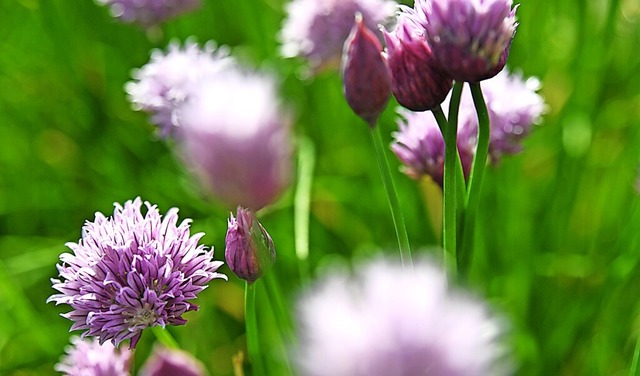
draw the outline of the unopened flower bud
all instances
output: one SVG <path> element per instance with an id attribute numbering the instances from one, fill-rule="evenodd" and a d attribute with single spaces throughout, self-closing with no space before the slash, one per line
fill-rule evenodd
<path id="1" fill-rule="evenodd" d="M 225 256 L 229 268 L 240 278 L 245 280 L 250 283 L 254 282 L 264 274 L 271 266 L 275 261 L 275 248 L 271 237 L 259 222 L 252 211 L 238 206 L 235 218 L 232 213 L 228 223 L 228 229 L 225 240 L 226 245 Z"/>
<path id="2" fill-rule="evenodd" d="M 512 9 L 512 0 L 488 0 L 480 1 L 458 0 L 416 0 L 414 7 L 417 21 L 422 24 L 426 32 L 426 38 L 441 66 L 445 70 L 457 81 L 477 82 L 495 76 L 505 65 L 509 48 L 517 26 L 515 18 L 516 7 Z"/>
<path id="3" fill-rule="evenodd" d="M 343 86 L 345 98 L 354 112 L 368 123 L 371 127 L 375 127 L 378 118 L 388 102 L 391 90 L 390 80 L 386 64 L 381 53 L 382 47 L 376 36 L 366 27 L 361 14 L 357 14 L 351 33 L 345 44 L 342 68 Z"/>
<path id="4" fill-rule="evenodd" d="M 387 48 L 387 61 L 391 77 L 391 89 L 397 101 L 404 107 L 413 111 L 422 111 L 431 110 L 442 103 L 453 85 L 452 78 L 441 70 L 432 52 L 423 35 L 424 30 L 412 20 L 402 15 L 398 19 L 398 24 L 392 33 L 384 31 Z"/>

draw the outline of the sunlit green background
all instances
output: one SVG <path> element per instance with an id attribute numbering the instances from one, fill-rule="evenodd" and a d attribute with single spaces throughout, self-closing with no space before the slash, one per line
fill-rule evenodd
<path id="1" fill-rule="evenodd" d="M 295 113 L 295 135 L 312 140 L 316 155 L 310 219 L 311 265 L 314 276 L 332 265 L 348 263 L 397 246 L 367 127 L 353 115 L 342 97 L 338 73 L 328 71 L 311 80 L 299 80 L 300 61 L 279 59 L 277 34 L 284 16 L 284 0 L 205 0 L 202 10 L 177 18 L 150 34 L 135 26 L 119 23 L 91 0 L 1 0 L 0 5 L 0 375 L 49 375 L 68 342 L 70 322 L 58 316 L 68 308 L 46 303 L 59 254 L 66 251 L 65 242 L 78 240 L 83 221 L 93 219 L 94 211 L 112 212 L 112 204 L 140 196 L 158 205 L 163 212 L 176 205 L 182 216 L 194 218 L 193 229 L 206 232 L 205 242 L 216 247 L 216 258 L 223 259 L 227 210 L 208 201 L 173 156 L 170 145 L 157 139 L 144 114 L 132 112 L 123 90 L 133 68 L 146 64 L 152 48 L 165 48 L 169 41 L 194 35 L 200 43 L 210 39 L 227 46 L 245 62 L 277 72 L 282 79 L 282 93 Z M 640 148 L 640 2 L 636 0 L 523 0 L 517 14 L 520 23 L 508 63 L 511 69 L 540 77 L 549 110 L 542 123 L 525 142 L 525 151 L 489 169 L 485 179 L 479 224 L 478 248 L 469 288 L 488 299 L 511 323 L 511 343 L 520 375 L 628 375 L 640 326 L 640 207 L 637 182 Z M 188 325 L 170 329 L 182 346 L 203 361 L 211 375 L 232 375 L 231 357 L 244 349 L 243 284 L 231 274 L 229 282 L 214 281 L 198 300 L 202 310 L 188 315 Z M 293 193 L 292 189 L 260 218 L 271 234 L 279 252 L 274 272 L 290 305 L 300 289 L 293 239 Z M 398 172 L 395 176 L 413 248 L 429 254 L 438 242 L 426 217 L 425 201 L 418 185 Z M 281 375 L 283 349 L 275 338 L 272 304 L 259 288 L 260 327 L 272 375 Z M 391 103 L 381 120 L 383 136 L 388 142 L 395 127 L 395 103 Z M 143 362 L 155 339 L 145 332 L 136 355 L 136 366 Z M 390 152 L 393 171 L 400 166 Z"/>

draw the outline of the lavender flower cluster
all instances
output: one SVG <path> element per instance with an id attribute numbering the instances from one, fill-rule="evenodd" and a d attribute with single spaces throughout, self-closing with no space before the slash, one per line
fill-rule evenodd
<path id="1" fill-rule="evenodd" d="M 136 23 L 146 27 L 152 26 L 182 14 L 197 9 L 201 4 L 201 0 L 95 0 L 99 3 L 109 7 L 112 15 L 117 18 L 125 22 Z"/>
<path id="2" fill-rule="evenodd" d="M 182 50 L 176 42 L 170 45 L 166 54 L 159 51 L 154 51 L 148 64 L 133 72 L 134 80 L 125 86 L 135 110 L 141 110 L 151 114 L 151 121 L 157 125 L 161 136 L 173 136 L 177 144 L 177 149 L 184 163 L 214 197 L 229 208 L 234 208 L 239 205 L 256 211 L 275 201 L 290 183 L 291 167 L 290 117 L 282 107 L 278 98 L 275 78 L 270 75 L 247 70 L 231 57 L 226 49 L 217 49 L 211 41 L 202 48 L 189 39 Z"/>
<path id="3" fill-rule="evenodd" d="M 373 127 L 392 94 L 403 107 L 392 149 L 405 165 L 405 173 L 417 179 L 427 175 L 442 186 L 445 142 L 432 114 L 424 112 L 449 103 L 447 98 L 454 81 L 483 82 L 491 124 L 490 156 L 494 162 L 521 149 L 520 142 L 544 111 L 545 103 L 537 93 L 539 82 L 503 71 L 517 25 L 512 0 L 416 0 L 413 9 L 387 0 L 294 0 L 286 6 L 287 16 L 280 34 L 283 55 L 304 57 L 315 71 L 335 64 L 341 57 L 346 102 Z M 229 269 L 251 286 L 275 263 L 275 244 L 255 213 L 276 201 L 291 183 L 291 116 L 279 99 L 274 76 L 243 68 L 227 49 L 188 40 L 182 47 L 174 41 L 165 52 L 153 50 L 149 63 L 133 72 L 133 80 L 124 87 L 135 110 L 147 112 L 162 138 L 170 139 L 184 164 L 214 199 L 237 212 L 228 219 L 225 256 Z M 384 258 L 361 268 L 354 277 L 336 273 L 308 290 L 298 302 L 299 326 L 298 367 L 304 375 L 501 375 L 509 372 L 501 339 L 506 329 L 484 303 L 449 286 L 444 270 L 430 262 L 417 262 L 413 268 L 403 268 Z M 217 271 L 223 263 L 213 260 L 213 249 L 200 244 L 203 234 L 190 234 L 190 219 L 178 223 L 178 209 L 172 208 L 163 217 L 156 206 L 137 198 L 115 206 L 114 214 L 108 217 L 99 212 L 83 226 L 81 239 L 60 256 L 59 279 L 51 279 L 56 292 L 48 301 L 71 306 L 71 311 L 61 315 L 74 322 L 70 328 L 94 339 L 75 338 L 55 370 L 71 375 L 128 375 L 132 352 L 146 327 L 186 324 L 185 313 L 199 309 L 193 301 L 211 280 L 228 278 Z M 200 0 L 98 0 L 124 21 L 150 26 L 199 6 Z M 186 353 L 157 348 L 139 372 L 141 376 L 202 375 L 205 367 Z M 457 145 L 464 172 L 468 176 L 475 150 L 478 122 L 469 91 L 462 94 Z M 394 27 L 377 34 L 370 30 L 380 24 Z M 129 350 L 117 346 L 129 340 Z"/>
<path id="4" fill-rule="evenodd" d="M 530 132 L 534 124 L 538 123 L 546 109 L 544 99 L 536 92 L 540 87 L 540 82 L 535 78 L 524 79 L 519 73 L 512 74 L 504 70 L 492 78 L 484 81 L 482 86 L 489 114 L 491 130 L 489 148 L 491 163 L 498 163 L 503 156 L 515 154 L 522 150 L 522 141 Z M 444 152 L 444 140 L 433 114 L 429 112 L 416 112 L 405 109 L 398 109 L 400 117 L 398 123 L 399 131 L 394 134 L 392 149 L 404 166 L 404 172 L 412 178 L 417 179 L 428 176 L 441 186 L 443 182 Z M 468 177 L 475 152 L 477 138 L 478 120 L 471 93 L 468 88 L 463 91 L 459 109 L 457 146 L 465 175 Z M 446 110 L 449 106 L 449 97 L 441 104 Z"/>
<path id="5" fill-rule="evenodd" d="M 505 352 L 501 339 L 504 329 L 503 325 L 482 302 L 449 286 L 444 272 L 432 262 L 424 261 L 415 263 L 412 269 L 406 269 L 386 259 L 378 259 L 361 267 L 354 276 L 342 273 L 331 275 L 319 282 L 298 302 L 300 343 L 297 355 L 302 374 L 310 376 L 328 375 L 343 376 L 388 376 L 444 375 L 461 376 L 500 375 L 508 374 L 508 365 L 503 357 Z"/>
<path id="6" fill-rule="evenodd" d="M 97 336 L 102 344 L 109 340 L 116 346 L 130 338 L 130 347 L 134 348 L 144 329 L 148 327 L 185 324 L 184 313 L 197 310 L 198 306 L 190 302 L 214 279 L 226 279 L 225 275 L 216 272 L 223 262 L 213 261 L 213 251 L 198 243 L 204 233 L 190 235 L 190 220 L 184 220 L 178 225 L 178 210 L 172 207 L 163 218 L 155 206 L 145 201 L 146 213 L 141 213 L 142 202 L 139 197 L 122 205 L 116 203 L 113 215 L 109 218 L 97 211 L 94 222 L 87 222 L 82 228 L 82 238 L 76 243 L 66 243 L 73 253 L 61 254 L 58 269 L 61 279 L 52 279 L 53 288 L 60 292 L 47 299 L 57 304 L 68 304 L 73 310 L 62 315 L 73 321 L 72 330 L 84 330 L 83 335 Z"/>

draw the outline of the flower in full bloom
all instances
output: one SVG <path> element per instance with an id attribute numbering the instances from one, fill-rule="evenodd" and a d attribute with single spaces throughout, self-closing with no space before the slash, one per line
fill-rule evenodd
<path id="1" fill-rule="evenodd" d="M 417 262 L 411 270 L 387 260 L 378 260 L 362 267 L 354 277 L 337 274 L 330 276 L 310 290 L 298 303 L 299 321 L 299 365 L 303 375 L 361 376 L 402 376 L 435 375 L 461 376 L 500 375 L 506 373 L 505 350 L 500 340 L 504 331 L 502 322 L 494 317 L 484 303 L 449 286 L 444 271 L 429 262 Z"/>
<path id="2" fill-rule="evenodd" d="M 415 0 L 414 10 L 409 13 L 425 28 L 426 38 L 441 66 L 454 79 L 459 81 L 476 82 L 492 77 L 504 67 L 512 39 L 515 33 L 517 25 L 515 18 L 516 7 L 512 9 L 512 0 Z"/>
<path id="3" fill-rule="evenodd" d="M 382 47 L 379 41 L 373 33 L 367 29 L 360 13 L 356 15 L 355 23 L 350 35 L 345 44 L 342 67 L 343 88 L 345 97 L 352 110 L 372 127 L 376 125 L 379 115 L 385 108 L 390 96 L 390 80 L 386 64 L 381 54 Z"/>
<path id="4" fill-rule="evenodd" d="M 152 354 L 142 367 L 139 374 L 141 376 L 202 376 L 206 374 L 202 363 L 200 362 L 187 352 L 179 350 L 165 348 L 157 346 L 155 346 Z"/>
<path id="5" fill-rule="evenodd" d="M 239 205 L 256 211 L 276 200 L 290 182 L 291 166 L 290 123 L 288 114 L 280 106 L 274 78 L 263 74 L 232 69 L 223 74 L 213 75 L 202 81 L 193 92 L 193 98 L 182 107 L 179 146 L 185 162 L 193 171 L 210 193 L 221 202 L 232 209 Z"/>
<path id="6" fill-rule="evenodd" d="M 129 372 L 132 353 L 129 349 L 117 349 L 110 343 L 100 344 L 97 338 L 87 339 L 83 339 L 77 336 L 71 337 L 71 345 L 65 349 L 66 353 L 61 359 L 59 363 L 55 365 L 54 369 L 66 376 L 130 376 Z"/>
<path id="7" fill-rule="evenodd" d="M 202 49 L 193 40 L 187 40 L 183 49 L 177 41 L 170 44 L 166 53 L 159 50 L 153 50 L 149 63 L 133 72 L 134 80 L 126 84 L 125 89 L 135 110 L 142 110 L 152 115 L 151 121 L 158 126 L 161 136 L 167 136 L 173 133 L 179 124 L 180 116 L 179 110 L 183 103 L 188 100 L 197 83 L 209 76 L 217 74 L 233 65 L 234 61 L 228 54 L 227 49 L 217 49 L 213 42 L 207 42 Z"/>
<path id="8" fill-rule="evenodd" d="M 429 176 L 442 187 L 443 182 L 445 151 L 444 139 L 432 112 L 414 112 L 399 108 L 398 112 L 400 116 L 398 121 L 399 131 L 393 134 L 394 139 L 391 148 L 404 166 L 403 170 L 409 176 L 415 179 L 419 179 L 425 176 Z M 465 177 L 469 175 L 475 151 L 476 141 L 477 123 L 461 122 L 458 128 L 457 145 Z"/>
<path id="9" fill-rule="evenodd" d="M 143 26 L 148 27 L 193 10 L 199 7 L 201 2 L 200 0 L 97 0 L 98 3 L 109 6 L 113 16 L 125 22 L 130 22 L 137 23 Z"/>
<path id="10" fill-rule="evenodd" d="M 225 254 L 225 258 L 230 269 L 240 278 L 245 280 L 250 283 L 254 282 L 264 274 L 271 266 L 275 261 L 275 249 L 274 244 L 270 236 L 264 228 L 259 222 L 252 211 L 239 207 L 238 206 L 235 218 L 232 213 L 228 222 L 228 229 L 225 240 L 226 245 Z"/>
<path id="11" fill-rule="evenodd" d="M 522 150 L 522 140 L 530 133 L 532 126 L 540 121 L 541 117 L 546 110 L 546 105 L 542 96 L 537 93 L 541 86 L 540 81 L 534 77 L 524 79 L 522 74 L 516 73 L 511 74 L 505 69 L 493 78 L 482 82 L 482 89 L 489 112 L 491 127 L 489 150 L 493 162 L 497 162 L 503 155 L 516 154 Z M 472 106 L 472 99 L 470 94 L 467 90 L 463 95 L 462 104 L 468 107 Z M 477 119 L 474 121 L 477 127 Z"/>
<path id="12" fill-rule="evenodd" d="M 403 106 L 413 111 L 422 111 L 431 110 L 442 103 L 453 85 L 453 81 L 439 66 L 424 36 L 424 29 L 411 18 L 402 13 L 398 16 L 397 24 L 392 32 L 384 31 L 387 48 L 386 53 L 391 79 L 391 89 L 397 101 Z"/>
<path id="13" fill-rule="evenodd" d="M 300 56 L 306 58 L 314 69 L 335 66 L 339 64 L 344 44 L 352 28 L 355 13 L 361 13 L 367 28 L 374 31 L 378 24 L 384 24 L 392 19 L 397 7 L 395 1 L 385 0 L 294 0 L 287 5 L 287 17 L 283 25 L 280 36 L 282 43 L 282 54 L 286 57 Z"/>
<path id="14" fill-rule="evenodd" d="M 148 327 L 185 324 L 184 313 L 199 308 L 191 300 L 207 287 L 207 283 L 215 278 L 227 279 L 225 275 L 216 272 L 223 262 L 213 260 L 213 251 L 198 243 L 204 233 L 190 234 L 190 219 L 183 220 L 178 226 L 178 208 L 171 208 L 163 218 L 155 205 L 145 202 L 146 214 L 141 211 L 142 202 L 139 197 L 122 205 L 116 203 L 113 215 L 108 218 L 98 211 L 93 222 L 87 221 L 82 229 L 82 238 L 76 243 L 66 243 L 73 253 L 65 253 L 60 256 L 61 264 L 57 265 L 61 279 L 52 279 L 53 288 L 60 293 L 50 296 L 48 301 L 71 305 L 72 311 L 61 315 L 74 322 L 70 330 L 84 330 L 83 335 L 97 336 L 102 344 L 109 340 L 116 346 L 130 338 L 130 348 L 134 348 L 144 329 Z"/>

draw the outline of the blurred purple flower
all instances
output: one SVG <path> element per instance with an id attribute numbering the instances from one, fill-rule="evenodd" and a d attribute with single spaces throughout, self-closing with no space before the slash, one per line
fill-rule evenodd
<path id="1" fill-rule="evenodd" d="M 138 376 L 202 376 L 206 374 L 202 364 L 190 354 L 184 351 L 164 348 L 155 346 L 152 354 L 142 367 Z"/>
<path id="2" fill-rule="evenodd" d="M 429 262 L 417 262 L 412 269 L 405 269 L 387 260 L 379 260 L 365 266 L 353 277 L 338 274 L 330 276 L 311 290 L 298 302 L 299 322 L 299 366 L 303 375 L 362 376 L 407 376 L 428 375 L 461 376 L 502 375 L 508 372 L 504 361 L 505 350 L 500 341 L 504 328 L 484 304 L 471 296 L 449 287 L 444 272 Z"/>
<path id="3" fill-rule="evenodd" d="M 61 315 L 75 322 L 70 330 L 84 330 L 83 336 L 98 336 L 101 344 L 110 339 L 115 346 L 130 338 L 130 348 L 134 348 L 144 329 L 151 326 L 180 325 L 187 323 L 182 316 L 185 312 L 197 310 L 198 306 L 187 301 L 197 298 L 197 294 L 206 288 L 208 282 L 215 278 L 227 279 L 225 275 L 215 272 L 224 263 L 213 260 L 213 251 L 198 243 L 204 234 L 190 235 L 190 219 L 183 220 L 178 226 L 178 208 L 171 208 L 163 219 L 155 205 L 145 202 L 147 208 L 146 215 L 141 212 L 141 198 L 125 202 L 124 207 L 117 203 L 112 217 L 106 217 L 98 211 L 93 222 L 87 221 L 82 229 L 82 239 L 77 243 L 66 243 L 73 253 L 65 253 L 60 256 L 61 264 L 56 265 L 62 279 L 52 279 L 53 288 L 61 293 L 50 296 L 48 302 L 71 305 L 73 311 Z"/>
<path id="4" fill-rule="evenodd" d="M 541 86 L 540 82 L 536 77 L 531 77 L 525 80 L 520 73 L 510 74 L 506 69 L 493 78 L 482 82 L 482 89 L 489 112 L 491 124 L 490 147 L 490 155 L 493 162 L 498 162 L 503 155 L 516 154 L 522 150 L 522 141 L 530 132 L 533 125 L 539 122 L 546 109 L 546 105 L 543 98 L 537 92 Z M 472 100 L 470 92 L 466 91 L 462 98 L 466 106 L 472 106 Z M 477 118 L 474 121 L 477 128 Z"/>
<path id="5" fill-rule="evenodd" d="M 225 252 L 225 258 L 230 269 L 240 278 L 252 283 L 262 276 L 271 266 L 275 261 L 276 254 L 274 244 L 270 236 L 264 228 L 259 222 L 252 211 L 239 207 L 238 206 L 235 218 L 232 213 L 228 223 L 228 229 L 225 240 L 226 247 Z"/>
<path id="6" fill-rule="evenodd" d="M 105 5 L 110 7 L 111 14 L 115 17 L 125 22 L 137 23 L 143 26 L 148 27 L 162 22 L 168 19 L 193 10 L 199 7 L 202 1 L 198 0 L 95 0 L 100 4 Z"/>
<path id="7" fill-rule="evenodd" d="M 403 106 L 413 111 L 420 111 L 431 110 L 442 103 L 453 84 L 452 79 L 441 69 L 424 37 L 424 29 L 411 18 L 402 13 L 398 16 L 396 28 L 391 32 L 384 32 L 387 48 L 386 54 L 391 78 L 391 89 L 398 102 Z"/>
<path id="8" fill-rule="evenodd" d="M 209 76 L 194 89 L 192 99 L 183 106 L 179 144 L 186 165 L 191 168 L 208 190 L 218 199 L 229 207 L 243 206 L 256 211 L 276 200 L 290 182 L 291 166 L 290 116 L 281 109 L 274 79 L 266 75 L 233 69 L 219 75 Z"/>
<path id="9" fill-rule="evenodd" d="M 382 46 L 376 37 L 366 26 L 360 13 L 358 13 L 352 30 L 346 42 L 342 60 L 342 74 L 344 95 L 349 105 L 355 113 L 366 121 L 370 127 L 375 127 L 378 117 L 387 105 L 391 92 L 389 75 L 386 63 L 382 55 Z"/>
<path id="10" fill-rule="evenodd" d="M 498 73 L 505 65 L 509 48 L 517 26 L 515 19 L 516 8 L 512 8 L 512 0 L 416 0 L 414 7 L 415 11 L 408 12 L 425 28 L 426 38 L 441 66 L 454 79 L 460 81 L 477 82 L 491 77 Z"/>
<path id="11" fill-rule="evenodd" d="M 522 150 L 522 141 L 530 132 L 533 125 L 539 122 L 546 109 L 544 99 L 536 92 L 540 87 L 540 81 L 534 77 L 524 80 L 520 74 L 510 74 L 506 69 L 493 78 L 483 81 L 481 85 L 489 114 L 491 130 L 489 148 L 491 162 L 498 163 L 502 156 L 516 154 Z M 401 117 L 398 121 L 399 131 L 395 133 L 392 149 L 405 166 L 405 173 L 415 179 L 428 175 L 442 186 L 444 154 L 444 142 L 432 113 L 398 110 Z M 470 91 L 468 87 L 463 91 L 460 103 L 457 146 L 461 159 L 465 176 L 469 175 L 477 141 L 477 116 Z M 442 104 L 446 112 L 449 106 L 449 96 Z"/>
<path id="12" fill-rule="evenodd" d="M 87 339 L 83 339 L 77 336 L 71 337 L 71 345 L 65 348 L 66 355 L 62 357 L 59 363 L 54 366 L 54 370 L 68 376 L 129 376 L 130 363 L 132 359 L 132 352 L 127 349 L 117 349 L 110 343 L 100 344 L 97 338 Z"/>
<path id="13" fill-rule="evenodd" d="M 404 165 L 404 173 L 415 179 L 419 179 L 425 176 L 429 176 L 442 187 L 444 170 L 445 146 L 443 137 L 432 112 L 414 112 L 404 109 L 398 109 L 400 117 L 398 121 L 399 131 L 393 134 L 394 140 L 391 146 L 392 150 Z M 475 152 L 477 127 L 467 122 L 460 122 L 458 129 L 457 146 L 461 160 L 465 177 L 468 177 Z M 444 103 L 448 108 L 448 103 Z"/>
<path id="14" fill-rule="evenodd" d="M 378 24 L 383 24 L 392 19 L 398 5 L 394 1 L 384 0 L 294 0 L 287 5 L 287 17 L 284 22 L 280 35 L 282 43 L 282 54 L 286 57 L 300 56 L 306 58 L 312 68 L 317 70 L 327 67 L 338 66 L 341 56 L 344 44 L 352 27 L 355 14 L 361 13 L 368 29 L 376 30 Z"/>
<path id="15" fill-rule="evenodd" d="M 128 82 L 125 87 L 134 110 L 141 110 L 152 114 L 151 121 L 159 127 L 160 136 L 167 136 L 173 133 L 180 122 L 180 106 L 189 98 L 197 83 L 209 76 L 217 74 L 227 69 L 235 63 L 226 49 L 217 49 L 214 43 L 210 41 L 201 48 L 194 41 L 189 39 L 182 49 L 177 41 L 170 44 L 166 53 L 156 49 L 152 52 L 150 61 L 141 68 L 133 71 L 134 81 Z"/>

